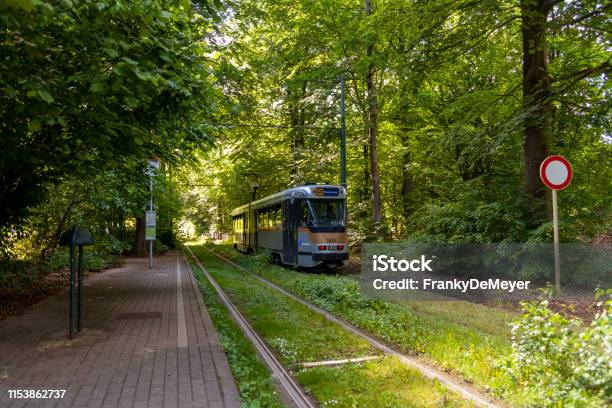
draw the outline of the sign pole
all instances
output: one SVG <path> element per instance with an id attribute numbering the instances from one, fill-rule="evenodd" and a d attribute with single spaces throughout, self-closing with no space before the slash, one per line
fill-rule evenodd
<path id="1" fill-rule="evenodd" d="M 560 257 L 558 213 L 557 190 L 562 190 L 568 186 L 572 178 L 572 169 L 568 160 L 561 156 L 557 155 L 553 155 L 546 158 L 540 165 L 540 178 L 545 185 L 552 190 L 553 230 L 554 259 L 555 267 L 554 271 L 555 287 L 557 295 L 561 294 Z"/>
<path id="2" fill-rule="evenodd" d="M 555 287 L 558 295 L 561 293 L 560 263 L 559 235 L 558 215 L 557 194 L 557 190 L 553 189 L 552 192 L 553 226 L 554 251 L 555 271 Z"/>
<path id="3" fill-rule="evenodd" d="M 149 264 L 149 269 L 153 269 L 153 242 L 156 238 L 156 216 L 153 205 L 153 177 L 155 174 L 155 170 L 159 170 L 160 166 L 159 158 L 155 157 L 149 160 L 149 165 L 147 169 L 147 173 L 149 176 L 149 188 L 150 196 L 148 209 L 145 213 L 145 238 L 148 242 Z"/>

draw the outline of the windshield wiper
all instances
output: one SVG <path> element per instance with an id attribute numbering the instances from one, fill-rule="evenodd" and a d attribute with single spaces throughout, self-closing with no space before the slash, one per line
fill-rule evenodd
<path id="1" fill-rule="evenodd" d="M 318 219 L 317 221 L 316 213 L 313 208 L 311 203 L 310 200 L 306 200 L 307 206 L 308 204 L 309 209 L 312 219 L 313 222 L 316 226 L 318 223 Z"/>

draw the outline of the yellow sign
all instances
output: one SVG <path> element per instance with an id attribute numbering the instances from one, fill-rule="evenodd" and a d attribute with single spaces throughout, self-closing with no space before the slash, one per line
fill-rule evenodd
<path id="1" fill-rule="evenodd" d="M 323 196 L 324 194 L 324 189 L 321 187 L 319 187 L 314 189 L 314 194 L 317 196 Z"/>

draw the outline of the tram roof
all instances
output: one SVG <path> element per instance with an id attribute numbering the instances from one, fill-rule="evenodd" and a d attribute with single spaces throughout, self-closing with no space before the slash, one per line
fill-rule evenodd
<path id="1" fill-rule="evenodd" d="M 231 215 L 236 215 L 244 212 L 248 209 L 250 204 L 253 208 L 258 208 L 277 203 L 293 197 L 298 198 L 334 199 L 346 199 L 346 191 L 344 187 L 336 185 L 320 184 L 312 184 L 294 187 L 265 197 L 239 207 L 233 210 Z"/>

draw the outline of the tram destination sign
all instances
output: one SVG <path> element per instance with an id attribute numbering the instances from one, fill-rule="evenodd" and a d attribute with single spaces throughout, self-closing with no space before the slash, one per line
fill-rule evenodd
<path id="1" fill-rule="evenodd" d="M 338 196 L 339 194 L 339 188 L 335 187 L 318 187 L 314 189 L 314 194 L 317 196 Z"/>

